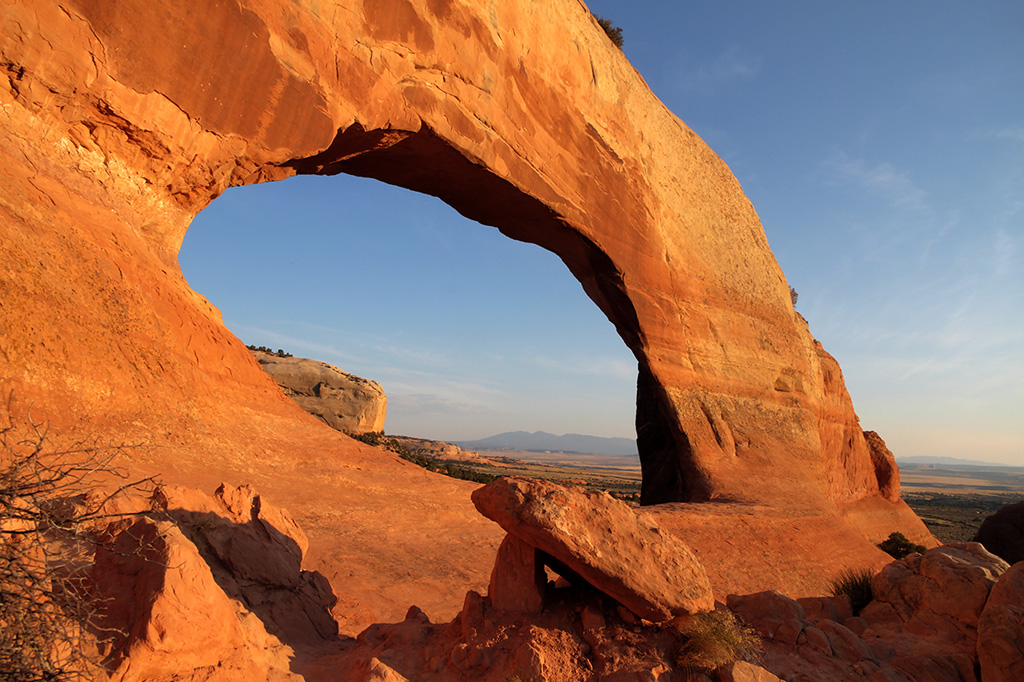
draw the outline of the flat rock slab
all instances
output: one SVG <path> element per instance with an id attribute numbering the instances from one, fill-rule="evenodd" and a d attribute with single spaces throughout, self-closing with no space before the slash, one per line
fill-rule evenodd
<path id="1" fill-rule="evenodd" d="M 517 477 L 504 477 L 472 492 L 472 499 L 480 513 L 497 523 L 511 535 L 529 545 L 547 553 L 577 573 L 595 587 L 617 600 L 636 614 L 650 621 L 661 622 L 678 615 L 711 611 L 715 607 L 711 586 L 704 569 L 687 546 L 677 538 L 663 531 L 651 520 L 636 513 L 632 508 L 604 493 L 562 486 L 549 482 Z"/>

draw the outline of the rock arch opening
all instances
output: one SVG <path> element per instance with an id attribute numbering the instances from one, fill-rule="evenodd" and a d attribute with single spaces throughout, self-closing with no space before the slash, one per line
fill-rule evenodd
<path id="1" fill-rule="evenodd" d="M 642 328 L 626 286 L 622 268 L 577 226 L 571 225 L 552 207 L 565 203 L 538 177 L 534 186 L 522 188 L 502 178 L 453 147 L 424 124 L 418 131 L 366 130 L 358 123 L 340 131 L 328 148 L 316 155 L 284 164 L 300 174 L 335 175 L 342 173 L 372 178 L 439 198 L 469 219 L 494 227 L 514 240 L 536 244 L 560 257 L 638 360 L 636 431 L 643 478 L 641 504 L 709 499 L 711 485 L 694 460 L 688 436 L 673 417 L 671 403 L 648 364 Z M 629 216 L 619 208 L 615 212 L 625 224 Z"/>
<path id="2" fill-rule="evenodd" d="M 632 438 L 636 363 L 602 314 L 580 296 L 579 285 L 548 251 L 510 241 L 498 232 L 463 219 L 436 199 L 372 180 L 345 175 L 329 178 L 302 177 L 230 190 L 197 216 L 186 237 L 179 258 L 189 283 L 224 311 L 225 322 L 242 340 L 333 363 L 342 369 L 381 382 L 389 396 L 388 433 L 445 440 L 471 440 L 513 430 L 585 433 Z"/>
<path id="3" fill-rule="evenodd" d="M 882 497 L 869 449 L 836 365 L 793 309 L 789 290 L 750 202 L 725 164 L 655 96 L 579 2 L 564 0 L 544 6 L 519 0 L 496 3 L 397 2 L 353 3 L 234 2 L 196 3 L 77 0 L 5 4 L 4 17 L 13 28 L 0 42 L 5 72 L 0 152 L 6 171 L 0 190 L 4 245 L 0 252 L 0 377 L 63 424 L 96 435 L 148 436 L 176 454 L 166 468 L 180 470 L 178 455 L 191 457 L 192 472 L 204 473 L 213 458 L 229 471 L 266 455 L 262 479 L 273 484 L 274 451 L 289 448 L 308 423 L 278 396 L 209 306 L 186 285 L 173 261 L 188 221 L 226 187 L 299 174 L 361 174 L 439 197 L 465 215 L 558 254 L 639 360 L 637 419 L 646 503 L 729 498 L 795 516 L 816 515 L 832 525 L 849 524 L 844 543 L 865 550 L 896 528 L 926 539 L 927 531 L 904 504 Z M 317 472 L 315 453 L 293 445 L 294 466 Z M 805 564 L 820 576 L 821 547 L 813 546 Z M 306 446 L 320 431 L 306 428 Z"/>

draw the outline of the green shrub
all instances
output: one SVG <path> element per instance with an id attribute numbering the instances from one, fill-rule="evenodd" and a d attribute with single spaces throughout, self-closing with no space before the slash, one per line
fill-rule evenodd
<path id="1" fill-rule="evenodd" d="M 274 355 L 278 357 L 285 358 L 293 357 L 293 355 L 281 349 L 273 350 L 271 348 L 264 346 L 247 345 L 246 347 L 251 351 L 258 351 L 270 355 Z"/>
<path id="2" fill-rule="evenodd" d="M 709 672 L 734 661 L 757 659 L 764 649 L 761 640 L 756 632 L 739 621 L 730 611 L 722 610 L 674 619 L 670 624 L 679 636 L 679 646 L 674 657 L 676 665 L 682 670 L 690 672 Z"/>
<path id="3" fill-rule="evenodd" d="M 886 540 L 876 545 L 881 549 L 896 559 L 901 559 L 912 553 L 924 554 L 927 550 L 925 546 L 911 542 L 902 533 L 896 532 L 892 532 Z"/>
<path id="4" fill-rule="evenodd" d="M 873 600 L 871 585 L 873 573 L 870 569 L 844 569 L 831 584 L 831 592 L 833 596 L 840 596 L 844 594 L 849 597 L 853 614 L 856 615 Z"/>
<path id="5" fill-rule="evenodd" d="M 624 44 L 624 40 L 621 28 L 616 26 L 608 19 L 595 15 L 593 15 L 606 34 L 617 47 L 622 49 Z"/>

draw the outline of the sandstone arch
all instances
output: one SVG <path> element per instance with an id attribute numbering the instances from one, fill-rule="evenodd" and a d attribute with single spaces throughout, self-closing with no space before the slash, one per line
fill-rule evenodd
<path id="1" fill-rule="evenodd" d="M 816 343 L 790 302 L 788 286 L 769 249 L 755 211 L 725 164 L 654 96 L 578 0 L 522 1 L 401 0 L 349 1 L 222 0 L 208 3 L 137 0 L 16 1 L 3 6 L 0 154 L 8 171 L 0 182 L 4 248 L 0 261 L 3 308 L 0 366 L 5 384 L 54 420 L 105 433 L 147 433 L 154 442 L 177 442 L 183 432 L 244 452 L 254 432 L 299 435 L 311 428 L 282 400 L 207 302 L 190 290 L 177 269 L 176 254 L 192 216 L 228 186 L 278 179 L 297 173 L 354 173 L 437 195 L 469 217 L 558 253 L 639 360 L 638 423 L 646 502 L 725 500 L 843 517 L 859 532 L 879 540 L 895 528 L 922 540 L 928 533 L 902 502 L 882 498 L 873 462 L 836 362 Z"/>

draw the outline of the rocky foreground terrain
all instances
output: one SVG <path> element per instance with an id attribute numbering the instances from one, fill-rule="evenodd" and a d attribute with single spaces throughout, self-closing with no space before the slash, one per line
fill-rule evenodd
<path id="1" fill-rule="evenodd" d="M 725 164 L 655 96 L 579 0 L 222 0 L 8 0 L 0 6 L 0 389 L 8 444 L 36 434 L 52 453 L 109 452 L 115 466 L 162 482 L 152 515 L 125 528 L 99 528 L 109 541 L 89 569 L 120 637 L 99 653 L 114 677 L 139 680 L 272 679 L 653 679 L 678 676 L 671 627 L 686 635 L 696 613 L 736 596 L 775 590 L 769 617 L 743 616 L 770 636 L 763 664 L 787 676 L 857 675 L 885 679 L 973 679 L 975 651 L 983 680 L 999 680 L 1019 656 L 1017 575 L 974 546 L 937 548 L 894 569 L 876 544 L 895 530 L 932 549 L 939 544 L 900 498 L 898 468 L 881 439 L 862 430 L 838 365 L 796 312 L 755 211 Z M 477 486 L 436 475 L 333 430 L 289 400 L 177 267 L 177 252 L 193 217 L 227 188 L 305 174 L 366 176 L 439 197 L 465 216 L 559 255 L 638 360 L 637 420 L 643 515 L 558 489 L 578 515 L 566 537 L 595 538 L 591 550 L 630 541 L 631 555 L 596 550 L 569 560 L 557 548 L 472 496 Z M 874 571 L 879 606 L 847 618 L 842 607 L 790 601 L 826 594 L 831 580 L 849 566 Z M 675 556 L 686 586 L 686 606 L 665 593 L 683 586 L 646 558 Z M 725 680 L 769 674 L 741 664 L 714 674 Z M 553 570 L 573 588 L 541 586 L 538 566 Z M 586 522 L 602 508 L 626 526 Z M 5 550 L 22 527 L 4 524 Z"/>
<path id="2" fill-rule="evenodd" d="M 212 497 L 191 489 L 161 485 L 150 498 L 121 498 L 111 504 L 120 512 L 136 512 L 107 527 L 91 568 L 104 631 L 113 633 L 99 650 L 115 681 L 303 679 L 307 680 L 544 681 L 582 680 L 857 681 L 895 682 L 915 680 L 1009 682 L 1024 676 L 1024 561 L 1011 566 L 976 543 L 947 545 L 889 563 L 869 579 L 873 600 L 855 604 L 847 594 L 792 599 L 774 590 L 718 597 L 701 563 L 680 538 L 659 527 L 653 516 L 600 493 L 528 479 L 503 478 L 473 492 L 475 506 L 508 533 L 498 549 L 486 592 L 469 591 L 453 620 L 436 623 L 414 604 L 400 623 L 374 624 L 353 638 L 340 635 L 330 611 L 338 605 L 330 583 L 322 574 L 302 568 L 309 540 L 291 516 L 249 487 L 220 486 Z"/>

